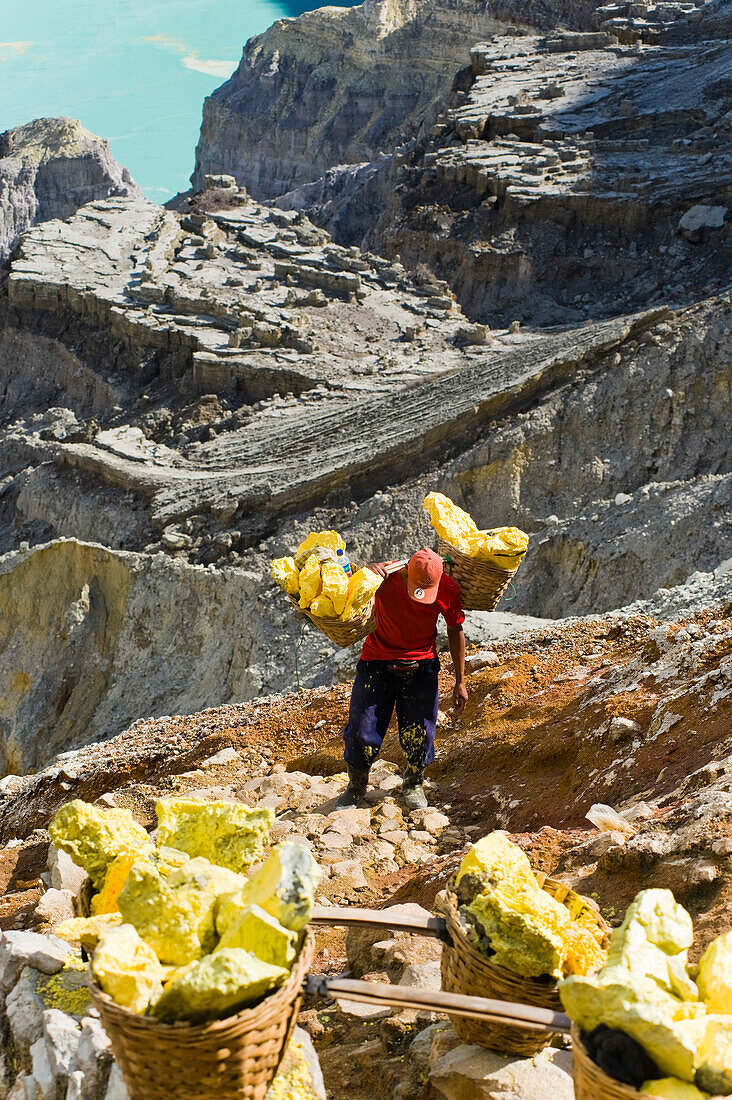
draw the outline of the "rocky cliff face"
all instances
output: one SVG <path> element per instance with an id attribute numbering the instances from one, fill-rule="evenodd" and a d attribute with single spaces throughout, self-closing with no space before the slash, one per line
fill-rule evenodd
<path id="1" fill-rule="evenodd" d="M 118 199 L 87 205 L 67 223 L 39 226 L 25 234 L 0 297 L 3 394 L 0 445 L 2 572 L 6 606 L 28 610 L 2 617 L 3 733 L 9 767 L 33 767 L 39 727 L 58 745 L 114 732 L 141 711 L 189 709 L 302 684 L 323 684 L 352 668 L 354 653 L 338 653 L 312 628 L 305 632 L 266 576 L 270 559 L 292 550 L 313 527 L 334 525 L 343 531 L 356 561 L 380 560 L 434 542 L 421 501 L 430 489 L 440 488 L 469 509 L 482 526 L 514 522 L 532 533 L 531 551 L 517 582 L 516 612 L 546 618 L 615 608 L 681 582 L 698 570 L 709 575 L 732 554 L 730 458 L 726 430 L 730 408 L 731 308 L 728 294 L 675 311 L 666 307 L 546 332 L 492 331 L 468 322 L 444 284 L 410 277 L 401 264 L 337 245 L 300 214 L 262 207 L 237 191 L 222 210 L 178 215 L 140 200 Z M 489 626 L 476 615 L 467 634 L 477 640 Z"/>
<path id="2" fill-rule="evenodd" d="M 370 161 L 414 135 L 452 84 L 455 71 L 466 66 L 470 45 L 490 34 L 523 27 L 590 26 L 591 0 L 507 0 L 495 3 L 484 0 L 371 0 L 351 9 L 331 7 L 275 23 L 270 30 L 248 42 L 235 75 L 204 102 L 203 121 L 192 182 L 194 189 L 202 189 L 205 174 L 231 173 L 258 198 L 273 197 L 323 175 L 332 165 Z"/>
<path id="3" fill-rule="evenodd" d="M 47 118 L 37 120 L 0 134 L 0 262 L 9 255 L 21 234 L 32 225 L 54 218 L 66 219 L 87 202 L 112 196 L 140 196 L 141 192 L 126 170 L 115 161 L 110 152 L 108 143 L 92 134 L 73 118 Z"/>

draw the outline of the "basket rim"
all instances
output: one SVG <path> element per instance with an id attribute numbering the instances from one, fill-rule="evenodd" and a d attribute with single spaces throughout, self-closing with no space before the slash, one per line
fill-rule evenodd
<path id="1" fill-rule="evenodd" d="M 179 1036 L 193 1040 L 218 1032 L 250 1023 L 253 1030 L 261 1021 L 261 1017 L 275 998 L 282 999 L 285 993 L 289 1001 L 303 983 L 305 975 L 311 964 L 315 941 L 312 927 L 308 926 L 297 961 L 288 978 L 283 984 L 267 994 L 255 1004 L 224 1017 L 201 1024 L 195 1024 L 182 1020 L 168 1023 L 135 1012 L 119 1004 L 100 988 L 89 968 L 88 980 L 91 997 L 117 1016 L 122 1024 L 149 1031 L 151 1035 Z"/>
<path id="2" fill-rule="evenodd" d="M 368 604 L 357 615 L 345 620 L 339 617 L 334 617 L 316 616 L 311 613 L 309 608 L 302 608 L 297 600 L 288 593 L 284 593 L 299 613 L 306 617 L 315 624 L 325 624 L 332 627 L 350 628 L 351 626 L 356 627 L 368 621 L 371 616 L 374 606 L 375 598 L 372 596 Z"/>
<path id="3" fill-rule="evenodd" d="M 498 574 L 503 574 L 508 579 L 512 578 L 518 570 L 525 556 L 525 552 L 520 555 L 517 565 L 508 568 L 493 563 L 493 562 L 473 557 L 460 550 L 447 540 L 437 535 L 438 550 L 447 552 L 449 557 L 454 558 L 454 563 L 472 568 L 476 571 L 491 571 Z"/>

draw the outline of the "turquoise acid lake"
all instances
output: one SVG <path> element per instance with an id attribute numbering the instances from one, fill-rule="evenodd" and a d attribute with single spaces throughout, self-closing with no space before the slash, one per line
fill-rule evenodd
<path id="1" fill-rule="evenodd" d="M 175 193 L 188 188 L 200 126 L 203 99 L 226 80 L 237 67 L 245 41 L 280 18 L 323 6 L 314 0 L 153 0 L 5 0 L 0 28 L 0 132 L 39 117 L 70 116 L 79 119 L 87 129 L 110 141 L 112 152 L 154 202 L 164 202 Z"/>

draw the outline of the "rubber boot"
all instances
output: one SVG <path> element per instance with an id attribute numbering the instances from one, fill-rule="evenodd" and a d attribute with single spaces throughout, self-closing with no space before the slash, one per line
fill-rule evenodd
<path id="1" fill-rule="evenodd" d="M 369 775 L 369 771 L 360 771 L 348 764 L 347 769 L 349 780 L 348 786 L 341 796 L 336 800 L 336 807 L 340 809 L 356 807 L 362 802 L 366 793 Z"/>
<path id="2" fill-rule="evenodd" d="M 423 771 L 409 768 L 407 768 L 404 774 L 402 788 L 402 795 L 407 808 L 411 811 L 427 808 L 428 803 L 423 787 L 423 782 L 424 776 Z"/>

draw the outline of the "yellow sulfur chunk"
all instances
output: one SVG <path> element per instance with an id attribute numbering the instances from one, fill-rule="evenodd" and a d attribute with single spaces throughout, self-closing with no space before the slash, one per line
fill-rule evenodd
<path id="1" fill-rule="evenodd" d="M 270 574 L 277 584 L 288 594 L 292 596 L 297 596 L 299 592 L 299 574 L 292 557 L 285 557 L 271 561 Z"/>
<path id="2" fill-rule="evenodd" d="M 640 892 L 626 912 L 623 924 L 612 932 L 607 964 L 595 975 L 570 977 L 560 984 L 559 991 L 565 1010 L 573 1021 L 586 1032 L 601 1024 L 623 1031 L 642 1045 L 664 1074 L 690 1082 L 694 1080 L 697 1047 L 704 1036 L 708 1022 L 705 1006 L 696 999 L 696 988 L 686 972 L 686 957 L 693 935 L 691 917 L 675 900 L 670 890 L 652 889 Z"/>
<path id="3" fill-rule="evenodd" d="M 295 956 L 296 933 L 287 929 L 274 917 L 256 904 L 243 907 L 237 916 L 227 928 L 215 950 L 219 951 L 231 948 L 240 948 L 251 952 L 264 962 L 274 965 L 289 968 Z"/>
<path id="4" fill-rule="evenodd" d="M 49 833 L 55 846 L 69 854 L 74 862 L 85 869 L 96 889 L 102 890 L 108 868 L 115 858 L 124 852 L 132 852 L 138 855 L 152 847 L 146 831 L 134 821 L 129 810 L 120 808 L 102 809 L 75 798 L 58 810 L 49 826 Z"/>
<path id="5" fill-rule="evenodd" d="M 458 884 L 464 875 L 469 874 L 475 875 L 485 887 L 493 887 L 508 880 L 514 888 L 530 891 L 539 891 L 539 887 L 527 856 L 519 846 L 510 841 L 505 832 L 497 830 L 473 844 L 461 862 L 456 881 Z"/>
<path id="6" fill-rule="evenodd" d="M 705 1100 L 710 1094 L 701 1091 L 693 1085 L 676 1078 L 667 1077 L 662 1079 L 646 1081 L 639 1090 L 641 1095 L 662 1098 L 662 1100 Z"/>
<path id="7" fill-rule="evenodd" d="M 136 853 L 124 852 L 112 861 L 108 868 L 102 890 L 91 899 L 91 911 L 93 915 L 113 913 L 118 911 L 117 900 L 132 866 L 136 861 L 137 857 Z"/>
<path id="8" fill-rule="evenodd" d="M 294 556 L 297 568 L 301 570 L 309 554 L 315 547 L 321 547 L 330 550 L 335 555 L 338 549 L 345 550 L 346 544 L 341 535 L 333 529 L 310 533 L 299 546 Z"/>
<path id="9" fill-rule="evenodd" d="M 440 493 L 432 492 L 424 499 L 424 507 L 430 516 L 431 524 L 439 536 L 449 542 L 462 552 L 468 553 L 467 537 L 477 532 L 477 528 L 471 516 L 457 506 L 447 497 Z"/>
<path id="10" fill-rule="evenodd" d="M 299 574 L 300 592 L 299 606 L 304 609 L 309 608 L 312 603 L 321 593 L 322 586 L 321 565 L 315 557 L 309 557 Z"/>
<path id="11" fill-rule="evenodd" d="M 119 897 L 119 908 L 125 922 L 134 925 L 137 931 L 154 950 L 162 963 L 180 966 L 198 958 L 215 946 L 214 909 L 218 895 L 239 890 L 245 879 L 202 858 L 196 857 L 164 878 L 152 864 L 142 861 L 133 865 Z"/>
<path id="12" fill-rule="evenodd" d="M 322 588 L 322 596 L 328 598 L 332 603 L 336 617 L 340 616 L 345 608 L 349 591 L 349 579 L 341 566 L 330 562 L 323 562 L 321 566 Z"/>
<path id="13" fill-rule="evenodd" d="M 697 980 L 699 995 L 706 1004 L 710 1013 L 732 1014 L 732 931 L 727 931 L 709 944 L 701 958 Z"/>
<path id="14" fill-rule="evenodd" d="M 571 921 L 561 929 L 564 946 L 564 960 L 562 968 L 565 977 L 571 974 L 586 975 L 602 967 L 607 962 L 607 953 L 600 945 L 591 931 L 574 921 Z"/>
<path id="15" fill-rule="evenodd" d="M 55 925 L 53 929 L 53 934 L 70 943 L 79 943 L 88 951 L 94 950 L 102 936 L 111 928 L 122 925 L 122 918 L 119 912 L 113 913 L 105 913 L 90 917 L 72 918 Z"/>
<path id="16" fill-rule="evenodd" d="M 370 602 L 382 582 L 382 577 L 365 567 L 353 574 L 349 583 L 348 596 L 341 618 L 345 622 L 357 616 Z"/>
<path id="17" fill-rule="evenodd" d="M 536 977 L 546 974 L 560 977 L 564 951 L 562 929 L 571 919 L 568 910 L 540 890 L 515 890 L 508 884 L 498 886 L 489 893 L 481 893 L 466 907 L 466 911 L 486 935 L 495 954 L 495 962 L 517 974 L 527 977 Z"/>
<path id="18" fill-rule="evenodd" d="M 315 598 L 310 606 L 310 612 L 317 617 L 322 618 L 337 618 L 335 608 L 331 600 L 325 595 L 321 595 Z"/>
<path id="19" fill-rule="evenodd" d="M 287 929 L 297 932 L 302 930 L 311 918 L 314 896 L 321 878 L 320 868 L 307 847 L 294 842 L 285 842 L 274 847 L 268 858 L 248 880 L 240 891 L 219 899 L 216 915 L 216 926 L 220 935 L 224 935 L 248 906 L 258 905 Z"/>
<path id="20" fill-rule="evenodd" d="M 505 527 L 490 531 L 479 531 L 466 537 L 467 547 L 467 553 L 478 560 L 485 561 L 504 569 L 515 569 L 519 564 L 528 546 L 529 537 L 524 532 L 515 527 Z"/>
<path id="21" fill-rule="evenodd" d="M 695 1081 L 698 1086 L 712 1094 L 726 1096 L 732 1092 L 732 1016 L 716 1014 L 707 1018 L 705 1030 L 697 1048 L 695 1064 L 696 1068 Z"/>
<path id="22" fill-rule="evenodd" d="M 152 1008 L 152 1014 L 164 1021 L 187 1020 L 194 1022 L 216 1019 L 243 1008 L 283 982 L 288 976 L 287 969 L 268 964 L 243 949 L 232 948 L 208 955 L 201 961 L 184 968 L 166 985 L 162 995 Z"/>
<path id="23" fill-rule="evenodd" d="M 193 799 L 173 798 L 160 800 L 156 805 L 159 844 L 186 852 L 192 857 L 203 856 L 213 864 L 242 874 L 260 860 L 269 839 L 269 829 L 275 816 L 270 809 L 250 809 L 242 804 L 221 801 L 205 802 Z"/>
<path id="24" fill-rule="evenodd" d="M 92 973 L 103 990 L 117 1003 L 138 1013 L 143 1013 L 151 1002 L 157 1001 L 162 992 L 163 971 L 153 949 L 141 939 L 134 927 L 128 924 L 123 924 L 106 932 L 94 952 L 91 965 Z"/>

